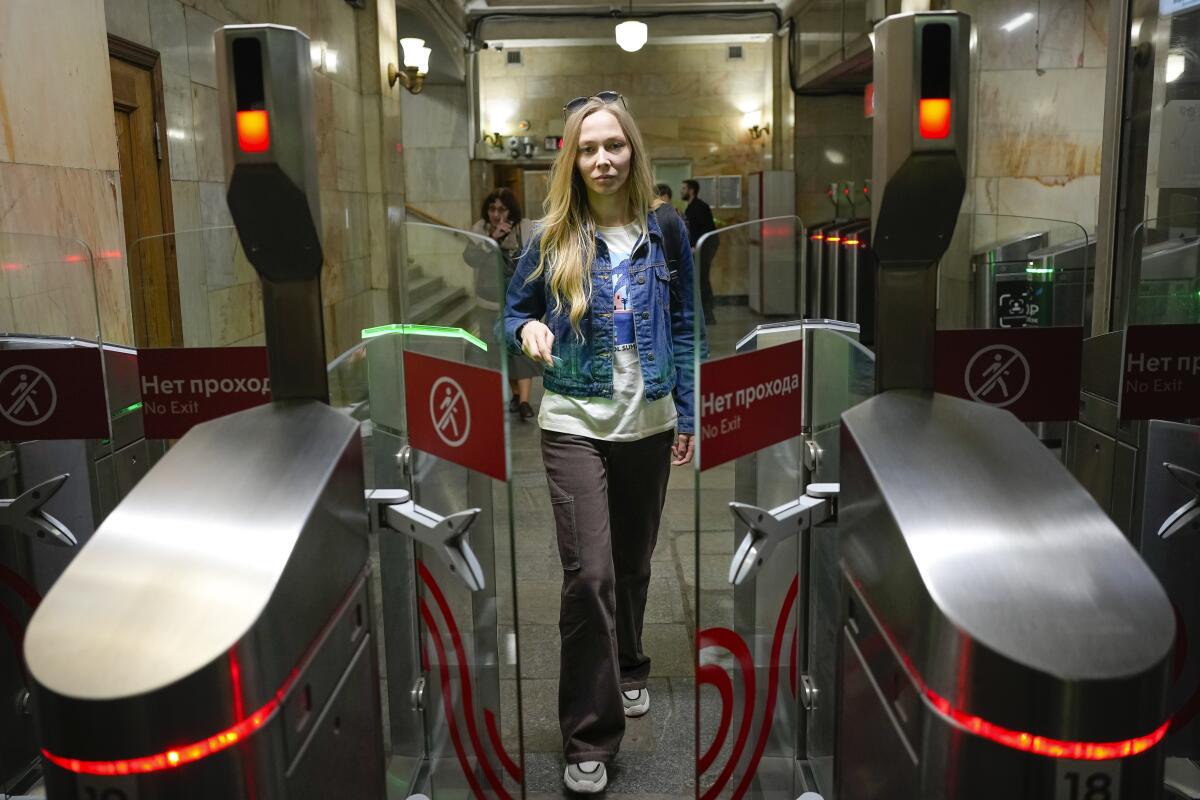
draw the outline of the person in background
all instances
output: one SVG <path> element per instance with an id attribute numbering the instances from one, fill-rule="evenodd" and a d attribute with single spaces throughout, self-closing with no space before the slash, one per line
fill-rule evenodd
<path id="1" fill-rule="evenodd" d="M 695 430 L 693 344 L 692 258 L 684 226 L 674 210 L 660 209 L 642 136 L 618 93 L 606 92 L 567 103 L 564 142 L 552 166 L 544 217 L 509 286 L 503 318 L 508 347 L 544 362 L 546 391 L 539 414 L 542 450 L 563 573 L 560 613 L 559 718 L 563 736 L 567 789 L 596 794 L 607 786 L 606 763 L 616 756 L 629 718 L 649 712 L 650 657 L 643 651 L 642 632 L 654 552 L 671 468 L 692 462 Z"/>
<path id="2" fill-rule="evenodd" d="M 481 317 L 481 331 L 486 339 L 495 325 L 508 283 L 515 273 L 516 264 L 532 237 L 532 226 L 529 220 L 523 218 L 522 211 L 514 193 L 508 187 L 499 187 L 490 192 L 483 202 L 479 218 L 472 227 L 472 233 L 489 237 L 497 243 L 504 261 L 504 285 L 497 290 L 495 286 L 495 264 L 482 247 L 470 246 L 464 255 L 468 263 L 476 269 L 476 301 Z M 541 367 L 528 358 L 518 355 L 509 360 L 510 413 L 519 413 L 522 422 L 534 418 L 534 411 L 530 403 L 532 379 L 541 375 Z"/>
<path id="3" fill-rule="evenodd" d="M 671 187 L 665 183 L 657 183 L 655 187 L 655 192 L 659 200 L 666 204 L 672 204 L 673 195 Z"/>
<path id="4" fill-rule="evenodd" d="M 692 179 L 686 179 L 681 186 L 681 199 L 688 204 L 684 213 L 691 243 L 697 243 L 706 234 L 717 229 L 710 205 L 699 197 L 699 183 Z M 711 267 L 718 245 L 719 236 L 710 236 L 704 243 L 696 258 L 700 265 L 699 276 L 703 309 L 706 325 L 715 323 L 713 291 L 711 284 Z"/>

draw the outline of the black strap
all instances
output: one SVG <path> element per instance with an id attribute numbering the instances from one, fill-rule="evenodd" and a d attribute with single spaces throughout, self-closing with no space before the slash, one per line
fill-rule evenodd
<path id="1" fill-rule="evenodd" d="M 665 253 L 667 258 L 667 266 L 673 281 L 677 275 L 678 265 L 681 258 L 681 250 L 683 238 L 681 220 L 674 207 L 665 203 L 655 209 L 654 212 L 663 235 Z"/>

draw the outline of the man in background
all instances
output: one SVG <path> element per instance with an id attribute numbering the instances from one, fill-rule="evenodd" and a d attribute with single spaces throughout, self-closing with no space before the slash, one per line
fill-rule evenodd
<path id="1" fill-rule="evenodd" d="M 686 179 L 681 186 L 681 199 L 688 204 L 685 210 L 684 215 L 691 243 L 695 246 L 704 235 L 717 229 L 710 206 L 699 197 L 699 184 L 696 180 Z M 718 244 L 719 236 L 711 236 L 704 243 L 703 249 L 695 254 L 694 259 L 700 266 L 699 272 L 701 291 L 701 298 L 706 325 L 715 323 L 713 295 L 711 284 L 711 266 Z"/>

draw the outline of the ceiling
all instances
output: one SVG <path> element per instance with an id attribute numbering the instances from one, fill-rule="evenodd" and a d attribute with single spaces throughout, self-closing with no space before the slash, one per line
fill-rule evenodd
<path id="1" fill-rule="evenodd" d="M 610 26 L 593 24 L 600 21 L 634 18 L 649 23 L 652 43 L 687 43 L 706 40 L 737 41 L 732 38 L 775 33 L 783 19 L 780 6 L 789 4 L 789 0 L 587 0 L 441 0 L 459 6 L 469 29 L 478 40 L 492 44 L 520 41 L 524 46 L 536 46 L 542 39 L 557 46 L 568 44 L 585 44 L 592 40 L 611 39 Z"/>

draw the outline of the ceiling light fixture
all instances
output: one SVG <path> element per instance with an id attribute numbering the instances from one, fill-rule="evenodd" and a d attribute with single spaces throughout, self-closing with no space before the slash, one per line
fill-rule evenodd
<path id="1" fill-rule="evenodd" d="M 1187 58 L 1183 53 L 1173 52 L 1167 55 L 1164 68 L 1164 76 L 1165 82 L 1170 83 L 1174 82 L 1182 76 L 1186 70 L 1187 66 Z"/>
<path id="2" fill-rule="evenodd" d="M 1003 31 L 1010 33 L 1021 27 L 1034 19 L 1035 15 L 1031 12 L 1024 12 L 1000 27 Z"/>
<path id="3" fill-rule="evenodd" d="M 615 28 L 615 38 L 619 47 L 628 52 L 635 52 L 641 49 L 646 43 L 648 39 L 648 26 L 644 22 L 633 20 L 628 20 L 618 24 Z"/>
<path id="4" fill-rule="evenodd" d="M 646 23 L 636 20 L 628 19 L 615 26 L 615 38 L 619 47 L 628 52 L 635 52 L 641 49 L 646 43 L 648 39 L 648 27 Z M 633 0 L 631 0 L 627 16 L 633 16 Z"/>

